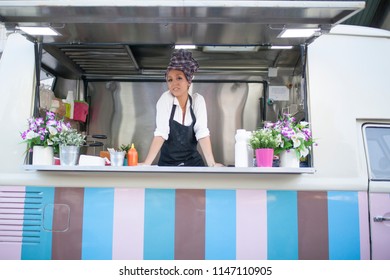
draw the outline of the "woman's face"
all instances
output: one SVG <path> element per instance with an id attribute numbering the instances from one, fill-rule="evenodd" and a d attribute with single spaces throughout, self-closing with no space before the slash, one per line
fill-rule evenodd
<path id="1" fill-rule="evenodd" d="M 188 94 L 188 91 L 190 84 L 187 80 L 185 75 L 184 74 L 181 70 L 174 70 L 174 69 L 169 71 L 166 78 L 169 90 L 175 97 L 179 97 Z"/>

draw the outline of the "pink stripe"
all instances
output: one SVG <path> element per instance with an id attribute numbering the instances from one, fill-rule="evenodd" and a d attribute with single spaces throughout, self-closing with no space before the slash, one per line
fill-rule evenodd
<path id="1" fill-rule="evenodd" d="M 236 259 L 254 260 L 261 259 L 267 259 L 267 194 L 265 190 L 237 190 L 236 193 Z"/>
<path id="2" fill-rule="evenodd" d="M 359 217 L 360 237 L 360 258 L 365 260 L 369 260 L 370 258 L 370 242 L 369 238 L 368 207 L 367 193 L 365 192 L 358 192 Z"/>
<path id="3" fill-rule="evenodd" d="M 23 224 L 23 212 L 24 214 L 23 206 L 25 194 L 25 187 L 5 186 L 0 186 L 0 257 L 1 260 L 21 260 Z"/>
<path id="4" fill-rule="evenodd" d="M 390 260 L 390 251 L 389 247 L 390 241 L 389 226 L 389 222 L 373 222 L 374 217 L 378 217 L 389 216 L 390 194 L 388 193 L 370 193 L 370 203 L 371 225 L 372 254 L 372 260 Z"/>
<path id="5" fill-rule="evenodd" d="M 140 260 L 143 259 L 144 229 L 144 199 L 145 189 L 137 189 L 115 188 L 114 201 L 114 219 L 113 242 L 113 246 L 112 259 Z"/>

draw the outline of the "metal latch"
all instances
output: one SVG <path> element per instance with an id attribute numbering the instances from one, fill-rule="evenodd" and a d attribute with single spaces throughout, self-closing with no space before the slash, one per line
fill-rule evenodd
<path id="1" fill-rule="evenodd" d="M 379 222 L 390 221 L 390 217 L 384 217 L 378 216 L 373 218 L 374 222 Z"/>

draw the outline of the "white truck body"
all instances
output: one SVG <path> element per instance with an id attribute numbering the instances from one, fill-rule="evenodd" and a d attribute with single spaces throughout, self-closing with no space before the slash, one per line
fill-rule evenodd
<path id="1" fill-rule="evenodd" d="M 20 133 L 25 127 L 27 118 L 32 115 L 34 104 L 35 72 L 34 45 L 20 34 L 9 34 L 0 64 L 1 103 L 0 101 L 2 159 L 0 165 L 0 259 L 390 259 L 390 117 L 388 88 L 390 57 L 390 31 L 339 25 L 310 44 L 307 49 L 306 76 L 308 115 L 317 145 L 312 148 L 313 167 L 306 169 L 249 168 L 219 167 L 211 169 L 144 167 L 109 169 L 39 167 L 34 168 L 24 165 L 25 145 L 21 143 Z M 33 216 L 40 218 L 35 222 Z"/>

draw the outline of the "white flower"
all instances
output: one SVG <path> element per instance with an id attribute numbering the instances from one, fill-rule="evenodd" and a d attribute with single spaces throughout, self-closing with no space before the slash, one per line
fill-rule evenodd
<path id="1" fill-rule="evenodd" d="M 305 136 L 302 132 L 298 132 L 297 135 L 298 138 L 304 140 L 305 140 Z"/>
<path id="2" fill-rule="evenodd" d="M 30 140 L 40 136 L 39 134 L 31 130 L 26 134 L 26 140 Z"/>
<path id="3" fill-rule="evenodd" d="M 276 138 L 276 140 L 278 144 L 278 146 L 283 147 L 284 143 L 282 140 L 281 134 L 278 134 Z"/>
<path id="4" fill-rule="evenodd" d="M 299 139 L 298 135 L 293 135 L 291 138 L 291 139 L 293 142 L 293 147 L 296 148 L 300 146 L 301 144 L 300 137 Z"/>
<path id="5" fill-rule="evenodd" d="M 56 128 L 52 126 L 49 126 L 48 128 L 50 135 L 56 135 L 58 132 Z"/>
<path id="6" fill-rule="evenodd" d="M 301 156 L 302 157 L 306 157 L 309 153 L 309 149 L 307 147 L 303 147 L 300 152 Z"/>
<path id="7" fill-rule="evenodd" d="M 301 120 L 300 124 L 302 127 L 306 127 L 310 124 L 308 122 L 302 121 Z"/>
<path id="8" fill-rule="evenodd" d="M 62 131 L 66 131 L 70 129 L 69 128 L 66 124 L 62 122 L 61 125 L 61 127 Z"/>

